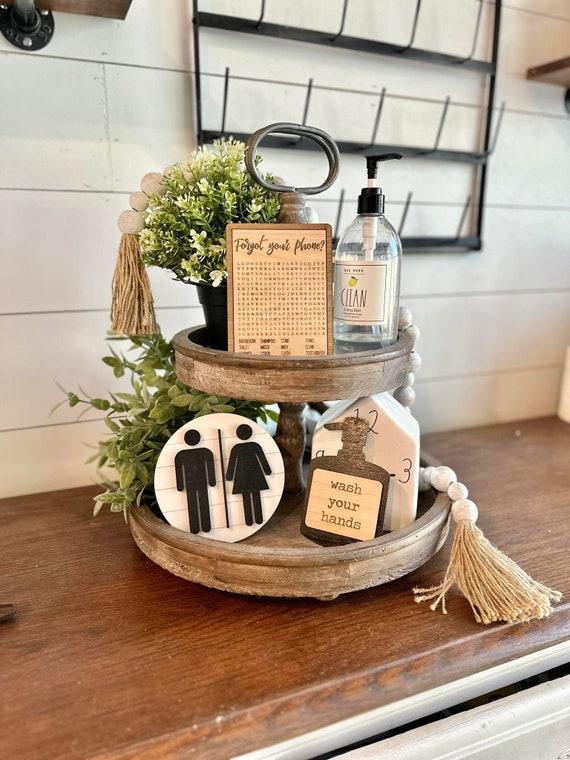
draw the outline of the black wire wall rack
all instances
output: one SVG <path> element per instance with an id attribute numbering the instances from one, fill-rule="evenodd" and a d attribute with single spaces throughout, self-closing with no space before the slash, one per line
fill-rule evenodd
<path id="1" fill-rule="evenodd" d="M 344 0 L 338 30 L 336 34 L 265 22 L 266 0 L 261 0 L 259 17 L 255 20 L 200 11 L 197 0 L 193 0 L 195 93 L 198 143 L 211 143 L 215 138 L 231 136 L 226 129 L 228 95 L 232 79 L 269 85 L 302 87 L 306 89 L 301 124 L 307 123 L 313 91 L 317 89 L 343 93 L 372 95 L 379 98 L 368 142 L 336 140 L 341 153 L 364 155 L 380 152 L 399 152 L 407 157 L 472 164 L 477 174 L 477 200 L 473 206 L 474 230 L 461 236 L 471 207 L 471 195 L 464 203 L 455 236 L 402 237 L 404 251 L 481 251 L 488 161 L 496 146 L 505 106 L 501 104 L 493 131 L 493 120 L 502 0 L 495 0 L 494 9 L 491 61 L 474 59 L 479 33 L 484 0 L 476 0 L 478 9 L 470 48 L 463 57 L 449 55 L 414 47 L 419 22 L 422 0 L 417 0 L 409 40 L 404 46 L 345 35 L 344 31 L 350 0 Z M 200 72 L 200 31 L 203 27 L 322 45 L 464 69 L 477 71 L 488 78 L 482 149 L 475 151 L 463 151 L 440 148 L 440 142 L 451 100 L 449 96 L 440 101 L 424 98 L 418 100 L 441 104 L 441 111 L 432 145 L 428 147 L 388 144 L 379 140 L 382 111 L 387 98 L 415 99 L 389 92 L 383 87 L 380 93 L 315 84 L 311 77 L 304 83 L 232 75 L 228 66 L 223 75 Z M 224 77 L 222 115 L 219 129 L 204 129 L 202 115 L 201 80 L 203 76 Z M 315 150 L 312 142 L 271 134 L 263 141 L 267 147 Z M 404 207 L 399 230 L 401 236 L 414 195 L 409 191 Z M 345 192 L 341 190 L 337 208 L 335 232 L 338 232 Z M 250 135 L 232 130 L 231 137 L 245 141 Z"/>

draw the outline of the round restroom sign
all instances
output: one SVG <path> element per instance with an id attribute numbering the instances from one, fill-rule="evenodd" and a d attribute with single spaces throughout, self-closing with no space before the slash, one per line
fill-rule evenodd
<path id="1" fill-rule="evenodd" d="M 284 480 L 284 468 L 282 456 L 273 438 L 258 424 L 240 415 L 220 413 L 206 415 L 186 424 L 172 435 L 160 453 L 156 466 L 154 482 L 157 501 L 166 520 L 175 527 L 196 534 L 227 542 L 239 541 L 258 531 L 274 513 L 283 492 Z"/>

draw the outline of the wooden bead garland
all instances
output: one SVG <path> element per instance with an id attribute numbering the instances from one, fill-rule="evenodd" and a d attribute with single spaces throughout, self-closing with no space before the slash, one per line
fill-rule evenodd
<path id="1" fill-rule="evenodd" d="M 416 395 L 414 389 L 410 386 L 400 386 L 393 394 L 395 399 L 403 406 L 408 407 L 412 405 L 415 399 Z"/>
<path id="2" fill-rule="evenodd" d="M 166 188 L 163 184 L 163 175 L 157 172 L 150 172 L 143 176 L 140 183 L 141 192 L 144 192 L 147 196 L 156 195 L 161 195 L 166 192 Z"/>
<path id="3" fill-rule="evenodd" d="M 418 340 L 421 334 L 419 328 L 415 325 L 411 324 L 407 329 L 406 327 L 406 332 L 411 336 L 414 341 L 414 342 Z"/>
<path id="4" fill-rule="evenodd" d="M 463 520 L 467 520 L 475 523 L 478 518 L 478 509 L 475 503 L 468 499 L 458 499 L 453 503 L 451 513 L 454 522 L 457 523 Z"/>
<path id="5" fill-rule="evenodd" d="M 126 210 L 119 215 L 118 222 L 119 231 L 124 234 L 139 234 L 144 228 L 144 215 L 134 210 Z"/>
<path id="6" fill-rule="evenodd" d="M 409 308 L 401 306 L 399 310 L 399 322 L 398 326 L 400 330 L 406 329 L 412 325 L 412 314 Z"/>
<path id="7" fill-rule="evenodd" d="M 128 199 L 132 209 L 121 212 L 117 223 L 122 234 L 118 257 L 112 284 L 112 296 L 111 319 L 113 329 L 127 335 L 153 335 L 159 332 L 155 317 L 152 292 L 146 270 L 142 262 L 138 236 L 143 231 L 150 196 L 163 194 L 166 190 L 163 181 L 163 175 L 152 171 L 142 178 L 139 191 L 132 193 Z"/>
<path id="8" fill-rule="evenodd" d="M 129 198 L 129 203 L 132 209 L 139 212 L 145 211 L 148 207 L 149 203 L 149 198 L 143 191 L 138 191 L 131 194 Z"/>
<path id="9" fill-rule="evenodd" d="M 415 373 L 421 368 L 422 363 L 421 356 L 415 351 L 410 354 L 409 363 L 410 372 L 411 371 Z"/>
<path id="10" fill-rule="evenodd" d="M 436 490 L 443 492 L 448 490 L 449 486 L 453 483 L 457 482 L 457 478 L 454 471 L 451 468 L 442 466 L 435 469 L 431 476 L 431 483 Z"/>
<path id="11" fill-rule="evenodd" d="M 420 492 L 424 492 L 429 490 L 432 486 L 430 480 L 430 473 L 427 471 L 432 468 L 420 468 L 419 472 L 418 483 L 418 487 Z"/>
<path id="12" fill-rule="evenodd" d="M 474 502 L 467 498 L 468 488 L 458 481 L 454 472 L 450 467 L 430 467 L 420 468 L 419 483 L 420 490 L 427 490 L 430 486 L 442 492 L 446 491 L 452 501 L 451 516 L 456 526 L 456 530 L 448 567 L 443 581 L 435 586 L 413 589 L 415 601 L 433 600 L 430 607 L 433 611 L 441 604 L 442 613 L 446 614 L 446 595 L 455 585 L 469 601 L 477 622 L 485 624 L 496 622 L 520 623 L 549 616 L 552 611 L 552 603 L 559 602 L 563 596 L 559 592 L 536 581 L 496 547 L 492 545 L 476 525 L 479 510 Z"/>
<path id="13" fill-rule="evenodd" d="M 461 499 L 467 499 L 469 493 L 468 489 L 464 484 L 457 482 L 452 482 L 447 489 L 447 493 L 449 497 L 452 501 L 457 501 Z"/>
<path id="14" fill-rule="evenodd" d="M 406 376 L 404 383 L 393 392 L 394 397 L 402 406 L 409 407 L 414 403 L 416 396 L 415 390 L 411 387 L 415 384 L 415 373 L 421 365 L 421 357 L 413 351 L 410 355 L 410 370 Z M 408 307 L 401 306 L 399 312 L 399 329 L 405 331 L 413 338 L 414 342 L 419 338 L 420 334 L 419 328 L 413 324 L 413 316 L 411 311 Z"/>

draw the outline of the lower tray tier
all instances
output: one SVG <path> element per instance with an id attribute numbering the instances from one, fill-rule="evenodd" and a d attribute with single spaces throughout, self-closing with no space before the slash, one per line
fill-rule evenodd
<path id="1" fill-rule="evenodd" d="M 403 576 L 427 562 L 441 547 L 447 538 L 449 527 L 450 501 L 446 495 L 431 491 L 420 494 L 417 519 L 407 528 L 383 535 L 373 540 L 332 547 L 323 547 L 313 543 L 300 533 L 303 496 L 299 494 L 284 497 L 274 516 L 257 534 L 242 542 L 231 544 L 193 535 L 172 527 L 154 515 L 146 506 L 133 506 L 129 513 L 129 527 L 135 541 L 143 553 L 160 566 L 179 577 L 213 588 L 235 593 L 277 597 L 310 597 L 329 600 L 343 594 L 379 585 Z"/>

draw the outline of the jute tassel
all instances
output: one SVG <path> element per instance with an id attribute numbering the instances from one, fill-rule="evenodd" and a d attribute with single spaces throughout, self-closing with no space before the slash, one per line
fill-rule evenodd
<path id="1" fill-rule="evenodd" d="M 118 256 L 112 283 L 112 296 L 111 319 L 113 329 L 127 335 L 153 335 L 159 332 L 155 317 L 152 292 L 147 273 L 141 261 L 138 234 L 144 225 L 143 215 L 135 211 L 124 211 L 119 218 L 119 228 L 122 233 Z"/>
<path id="2" fill-rule="evenodd" d="M 470 603 L 477 621 L 484 624 L 501 621 L 512 623 L 520 623 L 549 616 L 552 610 L 552 603 L 560 601 L 562 597 L 560 593 L 534 580 L 513 561 L 489 542 L 482 532 L 475 524 L 478 514 L 477 506 L 470 499 L 462 498 L 453 503 L 451 514 L 457 526 L 448 567 L 443 582 L 430 588 L 414 588 L 415 601 L 434 600 L 430 606 L 433 611 L 441 604 L 442 613 L 446 614 L 446 595 L 453 586 L 457 587 Z"/>

